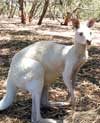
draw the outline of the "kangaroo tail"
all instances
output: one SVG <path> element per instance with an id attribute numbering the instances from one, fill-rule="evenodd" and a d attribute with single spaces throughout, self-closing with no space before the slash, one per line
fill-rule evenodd
<path id="1" fill-rule="evenodd" d="M 12 103 L 16 95 L 16 88 L 14 84 L 10 81 L 9 80 L 8 78 L 7 83 L 7 90 L 6 94 L 0 102 L 0 110 L 4 110 L 9 107 Z"/>

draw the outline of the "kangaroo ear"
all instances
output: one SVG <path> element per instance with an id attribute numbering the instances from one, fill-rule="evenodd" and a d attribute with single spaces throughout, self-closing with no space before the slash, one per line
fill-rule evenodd
<path id="1" fill-rule="evenodd" d="M 94 25 L 95 21 L 95 19 L 90 19 L 87 24 L 88 27 L 90 28 Z"/>
<path id="2" fill-rule="evenodd" d="M 77 30 L 79 28 L 80 24 L 79 20 L 77 19 L 72 19 L 72 23 L 73 27 L 75 27 Z"/>

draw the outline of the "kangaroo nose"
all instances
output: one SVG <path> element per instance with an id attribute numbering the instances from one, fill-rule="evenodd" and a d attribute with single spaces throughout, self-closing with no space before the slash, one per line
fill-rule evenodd
<path id="1" fill-rule="evenodd" d="M 86 40 L 87 44 L 90 45 L 91 45 L 91 41 L 90 40 Z"/>

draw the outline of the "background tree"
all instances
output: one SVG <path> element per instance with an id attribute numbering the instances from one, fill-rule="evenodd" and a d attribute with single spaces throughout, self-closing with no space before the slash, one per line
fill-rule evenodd
<path id="1" fill-rule="evenodd" d="M 35 14 L 41 4 L 41 1 L 37 0 L 33 0 L 35 1 L 32 1 L 32 6 L 29 12 L 29 22 L 31 22 L 34 14 L 35 17 Z"/>
<path id="2" fill-rule="evenodd" d="M 36 18 L 40 20 L 38 22 L 39 26 L 41 24 L 44 17 L 47 17 L 59 20 L 59 18 L 67 17 L 66 16 L 68 11 L 69 12 L 74 16 L 72 17 L 77 17 L 81 19 L 95 18 L 100 19 L 100 1 L 98 0 L 28 0 L 0 0 L 0 14 L 3 15 L 7 15 L 9 17 L 13 17 L 15 15 L 19 16 L 18 15 L 19 10 L 20 10 L 21 16 L 21 21 L 22 23 L 26 23 L 26 14 L 28 17 L 30 23 L 32 20 L 32 18 Z M 15 1 L 16 3 L 17 4 L 13 4 L 14 3 L 13 1 Z M 11 4 L 8 4 L 10 1 Z"/>
<path id="3" fill-rule="evenodd" d="M 45 15 L 49 4 L 49 0 L 45 0 L 45 1 L 42 14 L 41 15 L 39 20 L 38 25 L 41 25 L 43 19 Z"/>
<path id="4" fill-rule="evenodd" d="M 24 24 L 26 24 L 26 14 L 25 10 L 26 2 L 25 0 L 19 0 L 20 9 L 19 9 L 21 12 L 21 22 Z"/>

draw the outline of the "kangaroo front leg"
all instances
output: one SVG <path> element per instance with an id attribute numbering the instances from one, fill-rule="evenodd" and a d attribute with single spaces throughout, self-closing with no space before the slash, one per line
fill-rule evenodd
<path id="1" fill-rule="evenodd" d="M 71 96 L 71 102 L 73 109 L 75 106 L 75 100 L 74 89 L 72 84 L 72 80 L 68 79 L 70 78 L 65 79 L 64 77 L 64 82 L 65 84 L 68 88 L 69 92 Z"/>
<path id="2" fill-rule="evenodd" d="M 70 69 L 69 73 L 65 68 L 63 75 L 63 78 L 64 82 L 68 89 L 71 96 L 71 103 L 74 109 L 75 105 L 75 99 L 74 90 L 73 81 L 71 79 L 72 73 Z"/>
<path id="3" fill-rule="evenodd" d="M 76 76 L 79 71 L 81 67 L 84 63 L 84 60 L 81 61 L 80 59 L 74 66 L 73 68 L 71 77 L 72 83 L 73 88 L 74 88 L 76 79 Z"/>

